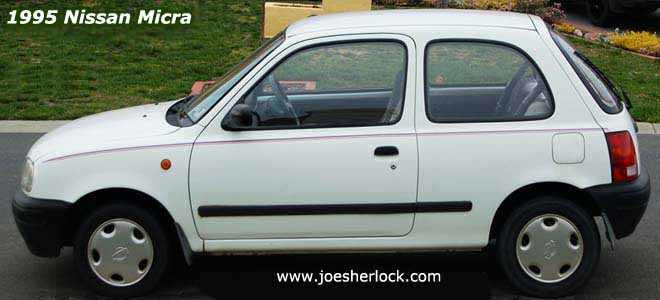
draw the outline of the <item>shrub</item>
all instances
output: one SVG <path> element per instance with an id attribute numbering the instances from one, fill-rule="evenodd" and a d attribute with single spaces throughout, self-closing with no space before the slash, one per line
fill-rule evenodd
<path id="1" fill-rule="evenodd" d="M 643 31 L 639 32 L 633 31 L 627 31 L 622 33 L 618 31 L 609 35 L 608 38 L 611 44 L 618 47 L 637 52 L 653 56 L 660 56 L 660 38 L 656 34 Z"/>
<path id="2" fill-rule="evenodd" d="M 544 8 L 548 6 L 548 0 L 512 0 L 512 8 L 511 10 L 516 12 L 532 14 L 536 14 L 538 10 Z"/>
<path id="3" fill-rule="evenodd" d="M 551 6 L 547 7 L 542 7 L 536 10 L 536 15 L 540 16 L 543 20 L 551 24 L 558 23 L 566 18 L 565 12 L 561 8 L 561 3 L 555 3 Z"/>
<path id="4" fill-rule="evenodd" d="M 510 9 L 510 4 L 513 3 L 509 0 L 478 0 L 473 3 L 475 9 L 486 10 L 492 10 L 509 11 Z"/>
<path id="5" fill-rule="evenodd" d="M 570 24 L 566 23 L 555 23 L 554 25 L 553 23 L 553 28 L 560 32 L 571 34 L 575 31 L 576 27 Z"/>
<path id="6" fill-rule="evenodd" d="M 470 9 L 489 10 L 510 11 L 538 15 L 547 22 L 552 23 L 557 23 L 564 19 L 565 15 L 559 3 L 549 2 L 552 0 L 449 0 L 449 8 Z M 388 8 L 393 8 L 397 6 L 422 7 L 438 7 L 442 0 L 374 0 L 374 4 L 378 5 L 382 5 Z"/>

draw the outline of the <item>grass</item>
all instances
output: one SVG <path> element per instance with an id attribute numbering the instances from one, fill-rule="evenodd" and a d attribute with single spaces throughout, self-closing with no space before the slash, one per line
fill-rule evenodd
<path id="1" fill-rule="evenodd" d="M 574 37 L 568 36 L 569 41 L 588 57 L 605 73 L 616 83 L 621 85 L 627 92 L 633 103 L 633 107 L 630 112 L 637 121 L 660 122 L 660 60 L 655 61 L 629 53 L 625 51 L 591 43 Z"/>
<path id="2" fill-rule="evenodd" d="M 275 73 L 277 80 L 292 80 L 315 81 L 317 90 L 354 89 L 377 88 L 391 88 L 397 73 L 405 69 L 406 55 L 404 47 L 398 43 L 388 42 L 372 42 L 368 43 L 360 43 L 333 45 L 315 48 L 298 53 L 279 66 Z M 309 68 L 310 64 L 314 64 L 314 68 Z"/>
<path id="3" fill-rule="evenodd" d="M 490 44 L 479 43 L 469 44 L 459 42 L 453 43 L 442 42 L 434 44 L 428 48 L 426 63 L 428 64 L 426 77 L 430 84 L 504 84 L 512 78 L 522 64 L 524 59 L 521 55 L 508 48 Z"/>
<path id="4" fill-rule="evenodd" d="M 220 76 L 258 47 L 261 27 L 261 2 L 257 0 L 232 0 L 214 1 L 192 0 L 160 0 L 132 1 L 127 5 L 121 1 L 102 0 L 68 1 L 63 0 L 49 1 L 3 1 L 0 5 L 0 119 L 29 119 L 38 120 L 71 119 L 103 111 L 142 104 L 179 98 L 187 94 L 193 82 Z M 634 102 L 633 115 L 637 120 L 660 122 L 660 68 L 658 63 L 621 51 L 572 39 L 570 40 L 616 81 L 626 88 Z M 160 9 L 164 12 L 190 12 L 193 16 L 191 25 L 62 25 L 63 13 L 67 9 L 85 9 L 89 12 L 131 12 L 135 16 L 140 9 Z M 6 25 L 8 12 L 14 9 L 55 9 L 61 10 L 56 25 Z M 382 69 L 374 68 L 369 70 L 373 86 L 390 85 L 398 65 L 393 61 L 392 65 Z M 352 81 L 351 71 L 343 75 L 328 73 L 328 88 Z M 292 62 L 289 80 L 304 78 L 304 69 Z M 340 57 L 346 53 L 334 51 L 320 63 L 331 63 L 330 57 Z M 448 74 L 436 74 L 445 77 L 446 82 L 461 81 L 469 78 L 453 78 Z M 444 50 L 439 48 L 434 50 L 441 58 Z M 472 72 L 470 76 L 478 77 L 479 73 Z"/>
<path id="5" fill-rule="evenodd" d="M 194 81 L 220 76 L 259 46 L 261 25 L 261 3 L 257 0 L 194 1 L 190 0 L 154 1 L 130 1 L 131 5 L 117 4 L 124 1 L 85 0 L 74 4 L 69 1 L 55 1 L 28 1 L 3 1 L 0 6 L 0 119 L 71 119 L 102 111 L 153 102 L 175 99 L 186 95 Z M 135 20 L 140 9 L 160 9 L 164 12 L 190 12 L 193 16 L 191 25 L 136 25 L 136 20 L 130 25 L 62 25 L 65 9 L 85 9 L 89 12 L 131 12 Z M 15 9 L 55 9 L 59 10 L 58 23 L 53 25 L 7 25 L 8 11 Z"/>

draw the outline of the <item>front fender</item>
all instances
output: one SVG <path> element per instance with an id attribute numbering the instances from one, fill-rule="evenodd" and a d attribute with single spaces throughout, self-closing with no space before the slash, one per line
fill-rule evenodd
<path id="1" fill-rule="evenodd" d="M 192 144 L 173 144 L 172 146 L 128 148 L 91 153 L 52 160 L 39 162 L 35 167 L 34 187 L 30 197 L 62 200 L 70 203 L 74 203 L 86 195 L 96 191 L 111 188 L 124 188 L 139 191 L 148 195 L 160 202 L 167 210 L 175 221 L 180 225 L 190 244 L 191 249 L 196 252 L 202 251 L 202 242 L 196 230 L 191 211 L 188 188 L 188 172 L 190 155 L 192 148 Z M 160 165 L 162 159 L 168 159 L 172 162 L 170 170 L 163 170 Z"/>

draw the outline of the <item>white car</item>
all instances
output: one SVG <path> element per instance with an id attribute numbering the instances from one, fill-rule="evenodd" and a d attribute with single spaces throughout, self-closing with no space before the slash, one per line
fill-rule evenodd
<path id="1" fill-rule="evenodd" d="M 176 101 L 116 110 L 78 119 L 41 137 L 30 149 L 13 207 L 15 220 L 32 254 L 56 258 L 62 246 L 73 246 L 78 271 L 96 293 L 111 296 L 137 296 L 151 291 L 178 250 L 189 260 L 196 254 L 421 251 L 449 249 L 493 250 L 511 284 L 527 294 L 549 298 L 569 294 L 584 284 L 594 271 L 601 251 L 601 237 L 595 221 L 602 218 L 608 237 L 619 238 L 631 235 L 645 211 L 650 192 L 649 175 L 641 168 L 634 122 L 610 80 L 535 15 L 461 10 L 399 10 L 352 13 L 312 17 L 295 23 L 267 43 L 201 95 Z"/>

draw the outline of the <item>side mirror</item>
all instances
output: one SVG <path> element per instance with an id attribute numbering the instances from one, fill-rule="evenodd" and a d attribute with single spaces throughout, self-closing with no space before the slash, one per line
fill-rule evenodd
<path id="1" fill-rule="evenodd" d="M 234 131 L 242 129 L 242 128 L 251 127 L 253 121 L 252 112 L 248 105 L 244 104 L 236 104 L 231 110 L 228 116 L 223 120 L 222 124 L 222 128 L 226 130 Z"/>

